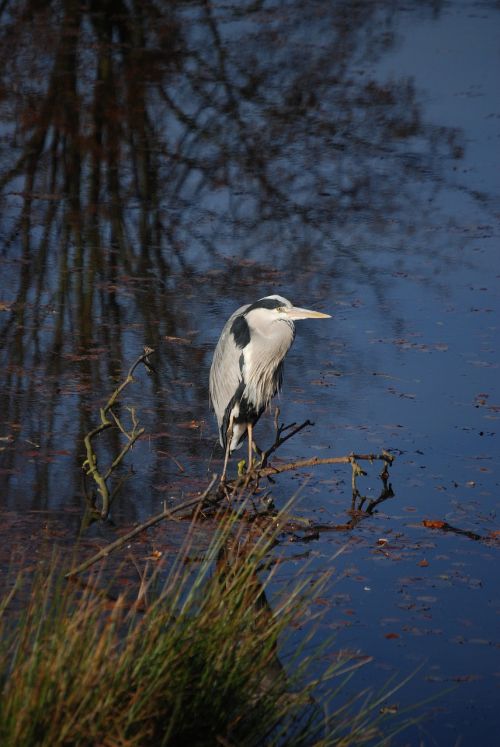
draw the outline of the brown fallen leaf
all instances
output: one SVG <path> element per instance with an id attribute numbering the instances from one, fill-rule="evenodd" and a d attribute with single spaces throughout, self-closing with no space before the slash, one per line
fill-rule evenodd
<path id="1" fill-rule="evenodd" d="M 392 632 L 390 633 L 385 634 L 385 638 L 388 639 L 396 639 L 400 638 L 400 635 Z"/>
<path id="2" fill-rule="evenodd" d="M 147 560 L 152 560 L 156 561 L 160 560 L 163 554 L 162 552 L 157 550 L 153 550 L 150 555 L 145 558 Z"/>
<path id="3" fill-rule="evenodd" d="M 426 567 L 429 566 L 429 562 L 425 559 L 421 559 L 423 560 L 419 561 L 418 566 L 422 567 Z"/>
<path id="4" fill-rule="evenodd" d="M 186 422 L 178 423 L 176 424 L 178 428 L 189 429 L 198 429 L 203 426 L 203 421 L 201 421 L 191 420 Z"/>
<path id="5" fill-rule="evenodd" d="M 428 528 L 435 528 L 440 529 L 444 528 L 447 524 L 446 522 L 439 520 L 423 520 L 422 525 Z"/>

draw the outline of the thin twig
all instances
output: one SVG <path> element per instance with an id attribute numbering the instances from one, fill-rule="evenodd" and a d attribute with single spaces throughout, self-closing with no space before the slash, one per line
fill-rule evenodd
<path id="1" fill-rule="evenodd" d="M 307 420 L 298 426 L 294 427 L 295 423 L 290 424 L 286 426 L 284 424 L 278 425 L 279 409 L 276 407 L 275 420 L 275 430 L 276 434 L 274 442 L 269 449 L 263 452 L 261 456 L 261 461 L 260 470 L 266 467 L 270 456 L 284 443 L 298 433 L 307 426 L 312 426 L 315 424 L 311 421 Z M 283 433 L 292 428 L 294 429 L 284 437 L 281 437 Z"/>
<path id="2" fill-rule="evenodd" d="M 129 433 L 124 427 L 121 422 L 119 418 L 117 417 L 112 409 L 109 409 L 109 413 L 111 416 L 116 426 L 127 439 L 131 437 Z"/>
<path id="3" fill-rule="evenodd" d="M 178 459 L 171 454 L 165 450 L 158 450 L 157 453 L 161 455 L 165 455 L 166 456 L 174 462 L 178 468 L 180 472 L 184 473 L 185 469 Z"/>
<path id="4" fill-rule="evenodd" d="M 130 434 L 128 442 L 124 446 L 121 451 L 112 463 L 104 476 L 104 480 L 107 480 L 112 473 L 117 467 L 121 462 L 127 453 L 132 447 L 137 439 L 143 434 L 145 430 L 144 428 L 140 428 L 139 430 L 132 434 Z"/>

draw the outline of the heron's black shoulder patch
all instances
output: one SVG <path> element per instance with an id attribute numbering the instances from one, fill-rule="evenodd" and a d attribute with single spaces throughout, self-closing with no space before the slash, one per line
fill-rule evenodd
<path id="1" fill-rule="evenodd" d="M 273 298 L 264 298 L 257 301 L 250 306 L 245 312 L 246 315 L 251 311 L 258 308 L 273 309 L 283 306 L 283 302 L 277 299 Z"/>
<path id="2" fill-rule="evenodd" d="M 231 326 L 231 332 L 234 338 L 236 345 L 241 349 L 247 346 L 250 342 L 250 331 L 249 326 L 246 320 L 243 315 L 239 315 L 241 316 L 236 317 Z"/>

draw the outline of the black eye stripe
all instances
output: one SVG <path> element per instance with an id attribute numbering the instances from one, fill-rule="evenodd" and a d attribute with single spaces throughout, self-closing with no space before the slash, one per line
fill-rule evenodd
<path id="1" fill-rule="evenodd" d="M 283 301 L 276 299 L 264 298 L 259 300 L 250 306 L 245 312 L 247 314 L 251 311 L 255 309 L 261 308 L 270 309 L 277 309 L 283 307 Z"/>

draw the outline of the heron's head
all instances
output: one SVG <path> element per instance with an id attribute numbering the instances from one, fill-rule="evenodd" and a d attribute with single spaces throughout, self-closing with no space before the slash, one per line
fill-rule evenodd
<path id="1" fill-rule="evenodd" d="M 293 306 L 291 302 L 282 296 L 276 295 L 270 295 L 258 300 L 247 309 L 245 313 L 245 317 L 253 316 L 257 316 L 269 322 L 278 321 L 283 321 L 292 322 L 298 320 L 310 318 L 331 318 L 329 314 L 303 308 Z"/>

